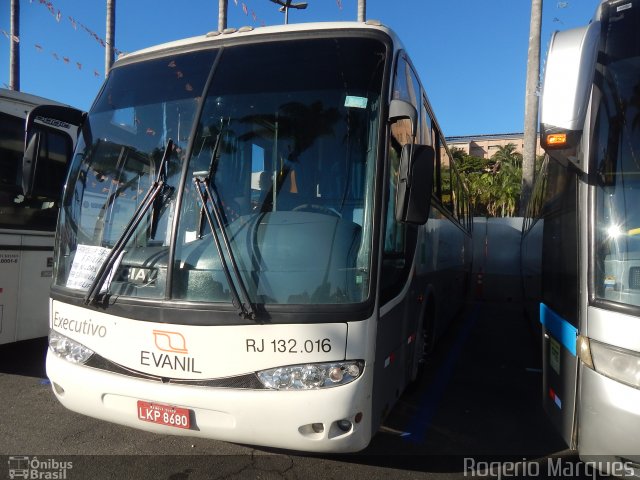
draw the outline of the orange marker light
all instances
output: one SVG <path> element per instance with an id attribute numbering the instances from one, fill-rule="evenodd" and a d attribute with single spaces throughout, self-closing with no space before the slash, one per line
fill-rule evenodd
<path id="1" fill-rule="evenodd" d="M 561 146 L 566 144 L 567 142 L 567 134 L 565 133 L 557 133 L 555 134 L 548 134 L 546 139 L 547 141 L 547 145 L 552 146 Z"/>

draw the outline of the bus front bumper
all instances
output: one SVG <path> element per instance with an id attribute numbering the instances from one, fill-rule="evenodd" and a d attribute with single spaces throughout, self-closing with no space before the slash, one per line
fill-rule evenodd
<path id="1" fill-rule="evenodd" d="M 579 406 L 578 435 L 578 448 L 581 459 L 586 462 L 594 462 L 600 470 L 606 471 L 607 468 L 626 468 L 625 476 L 640 476 L 640 390 L 623 384 L 606 377 L 585 366 L 581 370 L 581 385 Z M 620 476 L 620 472 L 610 472 L 616 476 Z"/>
<path id="2" fill-rule="evenodd" d="M 362 377 L 350 384 L 320 390 L 294 391 L 249 390 L 168 384 L 126 376 L 71 363 L 48 351 L 46 363 L 47 373 L 57 398 L 66 408 L 85 415 L 115 423 L 157 433 L 207 438 L 232 442 L 303 451 L 322 452 L 352 452 L 364 449 L 371 439 L 371 422 L 370 385 L 371 380 L 366 369 Z M 190 410 L 191 428 L 187 429 L 157 424 L 138 419 L 138 401 L 184 408 Z M 351 428 L 345 431 L 337 425 L 343 419 L 351 420 Z M 362 419 L 356 422 L 356 415 Z"/>

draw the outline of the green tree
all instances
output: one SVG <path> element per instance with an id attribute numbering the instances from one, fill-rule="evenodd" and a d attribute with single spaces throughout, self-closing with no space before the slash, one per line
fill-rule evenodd
<path id="1" fill-rule="evenodd" d="M 492 157 L 495 162 L 493 172 L 494 178 L 491 202 L 491 210 L 494 216 L 513 216 L 518 209 L 521 190 L 522 174 L 522 154 L 516 151 L 516 146 L 511 143 L 500 147 Z"/>
<path id="2" fill-rule="evenodd" d="M 521 189 L 522 165 L 522 155 L 516 151 L 515 144 L 509 144 L 499 148 L 493 156 L 489 159 L 471 156 L 460 149 L 452 149 L 452 154 L 456 161 L 456 165 L 469 190 L 470 202 L 474 210 L 474 214 L 480 216 L 511 216 L 517 213 Z"/>
<path id="3" fill-rule="evenodd" d="M 497 165 L 497 169 L 499 169 L 501 164 L 507 163 L 518 167 L 522 168 L 522 162 L 523 158 L 522 154 L 516 151 L 516 145 L 512 143 L 502 146 L 498 147 L 498 149 L 491 158 Z"/>

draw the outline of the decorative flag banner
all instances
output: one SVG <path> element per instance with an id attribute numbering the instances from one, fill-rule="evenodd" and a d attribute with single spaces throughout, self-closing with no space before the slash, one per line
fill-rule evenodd
<path id="1" fill-rule="evenodd" d="M 76 19 L 68 15 L 68 19 L 75 31 L 79 26 L 83 29 L 92 37 L 104 48 L 106 47 L 106 41 L 97 34 L 92 30 Z M 62 12 L 53 5 L 51 1 L 45 0 L 38 0 L 40 4 L 45 6 L 50 12 L 54 17 L 59 24 L 62 18 Z M 119 55 L 123 53 L 122 51 L 114 47 L 114 54 Z M 33 0 L 30 1 L 31 4 Z"/>
<path id="2" fill-rule="evenodd" d="M 79 26 L 101 46 L 105 49 L 107 45 L 106 41 L 95 32 L 72 16 L 66 16 L 73 29 L 77 31 Z M 236 7 L 241 6 L 243 13 L 248 16 L 250 14 L 254 23 L 265 26 L 265 21 L 258 17 L 255 11 L 249 7 L 246 3 L 238 0 L 233 0 Z M 38 0 L 38 3 L 46 7 L 59 24 L 64 14 L 60 10 L 56 8 L 50 0 Z M 114 47 L 113 46 L 114 53 L 118 56 L 126 53 Z M 8 39 L 12 36 L 2 29 L 1 31 Z M 51 52 L 53 57 L 57 60 L 61 59 L 55 52 Z M 70 57 L 63 57 L 64 63 L 70 63 Z M 35 47 L 39 52 L 43 50 L 42 46 L 36 44 Z M 82 64 L 79 62 L 75 62 L 78 69 L 82 70 Z M 336 0 L 340 9 L 342 9 L 342 0 Z M 19 43 L 19 37 L 13 36 L 13 41 Z M 100 74 L 94 69 L 94 76 L 100 77 Z M 33 3 L 35 0 L 30 0 L 29 3 Z"/>
<path id="3" fill-rule="evenodd" d="M 244 14 L 248 16 L 250 15 L 254 23 L 264 26 L 266 22 L 260 18 L 258 16 L 254 10 L 247 5 L 247 3 L 239 1 L 240 0 L 234 0 L 234 5 L 241 8 Z"/>
<path id="4" fill-rule="evenodd" d="M 12 35 L 4 30 L 0 30 L 0 31 L 7 39 L 11 40 L 16 43 L 19 43 L 20 41 L 19 37 L 14 35 Z"/>
<path id="5" fill-rule="evenodd" d="M 65 64 L 69 64 L 74 63 L 78 70 L 82 70 L 84 65 L 80 62 L 73 60 L 69 57 L 65 56 L 62 56 L 62 59 Z M 57 61 L 61 60 L 61 56 L 56 52 L 50 52 L 53 58 Z M 35 49 L 39 52 L 41 52 L 44 50 L 41 44 L 34 44 Z M 99 79 L 101 77 L 100 73 L 95 69 L 92 74 Z"/>

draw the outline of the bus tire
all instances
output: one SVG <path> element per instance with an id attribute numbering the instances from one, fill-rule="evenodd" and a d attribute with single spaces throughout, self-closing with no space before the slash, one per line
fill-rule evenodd
<path id="1" fill-rule="evenodd" d="M 411 378 L 409 382 L 409 388 L 414 389 L 420 384 L 425 371 L 428 359 L 433 347 L 433 321 L 434 317 L 433 306 L 433 298 L 429 297 L 426 309 L 419 329 L 416 336 L 416 342 L 414 350 L 414 360 L 411 374 Z"/>

